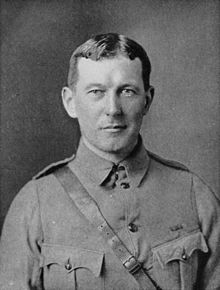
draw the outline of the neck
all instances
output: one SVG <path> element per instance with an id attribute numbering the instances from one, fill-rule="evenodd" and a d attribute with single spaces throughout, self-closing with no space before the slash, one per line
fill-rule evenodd
<path id="1" fill-rule="evenodd" d="M 82 139 L 84 143 L 87 147 L 88 148 L 92 151 L 97 155 L 104 159 L 105 159 L 114 163 L 117 164 L 121 161 L 125 159 L 133 150 L 137 143 L 137 140 L 133 147 L 129 151 L 117 153 L 107 152 L 101 150 L 94 146 L 90 143 L 88 142 L 86 138 L 82 137 Z"/>

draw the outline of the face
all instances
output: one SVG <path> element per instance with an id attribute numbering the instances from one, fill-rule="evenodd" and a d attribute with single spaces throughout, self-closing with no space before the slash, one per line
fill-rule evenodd
<path id="1" fill-rule="evenodd" d="M 123 56 L 95 61 L 90 59 L 80 58 L 78 64 L 78 80 L 75 87 L 72 91 L 67 87 L 63 96 L 64 106 L 71 117 L 78 118 L 82 136 L 89 144 L 97 149 L 107 153 L 120 154 L 131 151 L 136 144 L 143 117 L 147 110 L 151 101 L 151 96 L 149 91 L 145 93 L 142 75 L 142 67 L 141 62 L 138 58 L 131 60 Z"/>

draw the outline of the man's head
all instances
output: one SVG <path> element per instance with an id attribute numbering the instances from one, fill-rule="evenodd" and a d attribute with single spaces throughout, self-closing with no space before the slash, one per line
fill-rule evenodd
<path id="1" fill-rule="evenodd" d="M 102 153 L 114 156 L 114 160 L 123 158 L 131 152 L 137 141 L 143 117 L 146 113 L 150 105 L 153 98 L 153 89 L 149 84 L 149 78 L 151 66 L 147 54 L 140 45 L 124 36 L 115 34 L 107 34 L 105 35 L 99 35 L 89 40 L 76 49 L 71 58 L 70 63 L 70 69 L 68 77 L 68 87 L 63 88 L 62 92 L 63 102 L 66 109 L 69 115 L 74 118 L 78 118 L 79 123 L 83 139 L 91 148 Z"/>

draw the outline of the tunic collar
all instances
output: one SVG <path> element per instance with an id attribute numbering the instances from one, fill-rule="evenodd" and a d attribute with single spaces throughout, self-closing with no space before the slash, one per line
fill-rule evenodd
<path id="1" fill-rule="evenodd" d="M 81 173 L 91 180 L 93 183 L 101 185 L 111 172 L 112 168 L 115 164 L 114 163 L 99 156 L 89 149 L 84 143 L 81 138 L 79 145 L 76 155 L 75 159 L 69 163 L 70 168 L 76 167 L 80 168 Z M 139 140 L 136 146 L 130 155 L 116 165 L 120 166 L 120 165 L 124 166 L 129 180 L 132 187 L 137 187 L 140 183 L 147 171 L 149 166 L 149 157 L 147 151 L 143 145 L 141 136 L 139 136 Z"/>

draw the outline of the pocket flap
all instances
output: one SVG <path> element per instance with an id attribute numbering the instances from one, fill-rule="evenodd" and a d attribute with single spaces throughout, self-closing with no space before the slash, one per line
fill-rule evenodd
<path id="1" fill-rule="evenodd" d="M 42 255 L 43 257 L 42 266 L 48 266 L 52 264 L 58 264 L 69 272 L 73 271 L 74 269 L 81 268 L 87 268 L 97 277 L 100 275 L 103 262 L 104 253 L 86 249 L 77 248 L 69 246 L 49 244 L 42 244 Z"/>
<path id="2" fill-rule="evenodd" d="M 197 232 L 192 234 L 191 234 L 181 238 L 164 244 L 153 249 L 152 248 L 153 255 L 153 259 L 158 261 L 160 264 L 162 268 L 164 268 L 166 264 L 174 260 L 178 260 L 185 261 L 191 256 L 194 251 L 199 250 L 206 253 L 208 252 L 208 248 L 206 242 L 202 233 L 201 232 Z"/>

